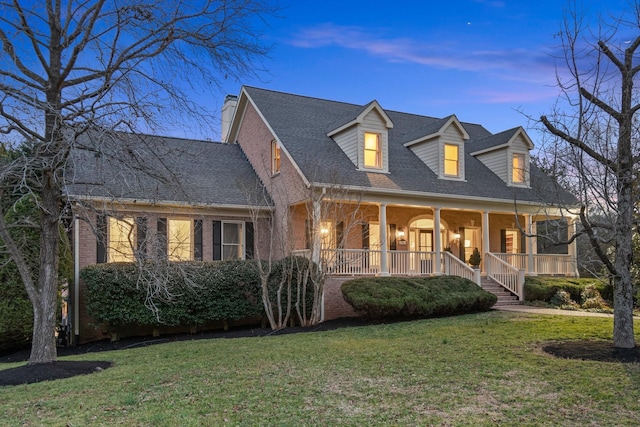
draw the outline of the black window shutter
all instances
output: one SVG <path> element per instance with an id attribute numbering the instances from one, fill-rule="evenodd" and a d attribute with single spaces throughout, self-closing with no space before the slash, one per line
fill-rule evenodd
<path id="1" fill-rule="evenodd" d="M 137 217 L 136 220 L 137 235 L 136 236 L 136 257 L 139 259 L 145 259 L 147 250 L 147 217 Z"/>
<path id="2" fill-rule="evenodd" d="M 168 256 L 167 237 L 167 218 L 158 218 L 157 223 L 157 238 L 158 244 L 157 251 L 157 255 L 159 259 L 165 258 Z"/>
<path id="3" fill-rule="evenodd" d="M 194 260 L 201 261 L 203 260 L 203 239 L 202 220 L 195 219 L 194 222 Z"/>
<path id="4" fill-rule="evenodd" d="M 389 227 L 390 231 L 389 242 L 389 249 L 391 250 L 395 250 L 397 249 L 396 236 L 396 224 L 390 224 Z"/>
<path id="5" fill-rule="evenodd" d="M 520 232 L 520 253 L 526 253 L 527 251 L 526 245 L 527 241 L 526 240 L 526 234 L 522 232 Z"/>
<path id="6" fill-rule="evenodd" d="M 107 263 L 107 253 L 106 249 L 107 235 L 107 219 L 105 215 L 98 215 L 96 225 L 96 252 L 97 256 L 96 261 L 98 263 Z"/>
<path id="7" fill-rule="evenodd" d="M 500 252 L 502 253 L 506 253 L 507 249 L 506 240 L 506 231 L 505 229 L 501 229 L 500 232 Z"/>
<path id="8" fill-rule="evenodd" d="M 221 221 L 213 221 L 213 260 L 222 260 L 222 244 Z"/>
<path id="9" fill-rule="evenodd" d="M 363 223 L 362 226 L 362 248 L 365 249 L 369 249 L 370 247 L 370 235 L 369 224 L 367 223 Z"/>
<path id="10" fill-rule="evenodd" d="M 460 236 L 458 240 L 459 252 L 459 259 L 460 259 L 466 262 L 465 245 L 465 229 L 464 227 L 460 227 L 458 232 Z"/>
<path id="11" fill-rule="evenodd" d="M 253 259 L 254 255 L 254 224 L 251 222 L 245 222 L 245 231 L 246 235 L 245 242 L 246 245 L 245 250 L 245 259 Z"/>

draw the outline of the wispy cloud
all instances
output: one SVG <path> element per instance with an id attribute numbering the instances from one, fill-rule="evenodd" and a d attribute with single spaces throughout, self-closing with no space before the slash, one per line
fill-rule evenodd
<path id="1" fill-rule="evenodd" d="M 323 24 L 312 28 L 306 29 L 296 34 L 290 44 L 302 48 L 313 48 L 336 47 L 364 52 L 391 62 L 404 62 L 445 69 L 501 74 L 505 79 L 534 82 L 541 82 L 541 75 L 549 76 L 553 66 L 552 59 L 544 53 L 530 49 L 477 49 L 461 40 L 426 40 L 422 41 L 406 38 L 380 37 L 381 31 L 376 31 L 376 36 L 371 35 L 371 31 L 358 26 L 340 26 L 332 24 Z"/>

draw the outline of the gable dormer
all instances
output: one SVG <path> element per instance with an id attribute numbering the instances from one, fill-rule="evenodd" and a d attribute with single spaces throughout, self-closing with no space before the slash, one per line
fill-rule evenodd
<path id="1" fill-rule="evenodd" d="M 443 119 L 435 121 L 404 135 L 404 146 L 410 149 L 432 170 L 437 174 L 440 179 L 465 180 L 464 145 L 469 135 L 454 114 Z"/>
<path id="2" fill-rule="evenodd" d="M 522 127 L 518 127 L 488 137 L 478 141 L 474 141 L 471 154 L 477 158 L 503 180 L 507 185 L 517 187 L 530 187 L 530 152 L 534 147 L 532 142 Z"/>
<path id="3" fill-rule="evenodd" d="M 345 118 L 339 122 L 334 124 L 327 135 L 335 141 L 359 170 L 374 172 L 388 173 L 388 130 L 393 128 L 393 123 L 381 106 L 374 100 L 362 108 L 355 118 L 351 117 Z"/>

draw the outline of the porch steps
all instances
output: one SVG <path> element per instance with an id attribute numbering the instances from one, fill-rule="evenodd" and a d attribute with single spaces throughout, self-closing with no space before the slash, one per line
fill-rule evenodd
<path id="1" fill-rule="evenodd" d="M 520 305 L 521 303 L 516 296 L 500 285 L 491 279 L 484 276 L 481 280 L 481 286 L 484 290 L 494 294 L 498 297 L 498 299 L 494 307 L 497 306 L 516 305 Z"/>

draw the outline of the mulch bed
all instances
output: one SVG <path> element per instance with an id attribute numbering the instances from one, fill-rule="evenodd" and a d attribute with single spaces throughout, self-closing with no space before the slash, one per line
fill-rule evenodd
<path id="1" fill-rule="evenodd" d="M 547 343 L 542 346 L 543 351 L 554 356 L 561 358 L 604 362 L 625 363 L 640 363 L 640 348 L 636 346 L 635 348 L 627 349 L 617 348 L 613 347 L 612 341 L 579 340 L 581 341 L 562 341 Z"/>

